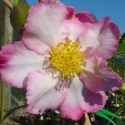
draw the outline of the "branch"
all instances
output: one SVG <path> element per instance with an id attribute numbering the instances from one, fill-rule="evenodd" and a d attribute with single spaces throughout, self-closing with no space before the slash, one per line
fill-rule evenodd
<path id="1" fill-rule="evenodd" d="M 44 0 L 39 0 L 39 2 L 42 2 Z"/>
<path id="2" fill-rule="evenodd" d="M 87 113 L 85 113 L 85 121 L 84 125 L 91 125 L 91 123 Z"/>
<path id="3" fill-rule="evenodd" d="M 7 0 L 2 0 L 2 1 L 11 11 L 13 8 L 13 7 L 11 3 Z"/>

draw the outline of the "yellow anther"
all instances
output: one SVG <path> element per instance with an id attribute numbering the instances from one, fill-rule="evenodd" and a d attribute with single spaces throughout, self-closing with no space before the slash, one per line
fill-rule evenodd
<path id="1" fill-rule="evenodd" d="M 80 48 L 82 48 L 79 44 L 78 42 L 72 42 L 71 40 L 67 40 L 65 43 L 59 42 L 57 46 L 56 47 L 52 47 L 52 48 L 50 52 L 49 51 L 50 57 L 49 59 L 52 66 L 54 68 L 62 74 L 62 76 L 63 76 L 69 79 L 72 77 L 75 77 L 75 75 L 79 75 L 79 73 L 83 72 L 82 64 L 83 60 L 82 51 L 81 53 Z"/>

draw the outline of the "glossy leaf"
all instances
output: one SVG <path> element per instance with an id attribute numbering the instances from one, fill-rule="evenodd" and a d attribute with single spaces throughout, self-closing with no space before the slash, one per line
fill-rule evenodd
<path id="1" fill-rule="evenodd" d="M 121 89 L 119 90 L 124 91 L 125 91 L 125 83 L 123 83 Z"/>
<path id="2" fill-rule="evenodd" d="M 115 55 L 125 54 L 125 44 L 120 44 L 119 43 L 118 48 L 116 52 Z"/>
<path id="3" fill-rule="evenodd" d="M 14 0 L 14 5 L 16 6 L 17 5 L 19 0 Z"/>
<path id="4" fill-rule="evenodd" d="M 123 42 L 125 45 L 125 32 L 121 37 L 122 44 Z"/>
<path id="5" fill-rule="evenodd" d="M 10 14 L 10 21 L 12 26 L 17 32 L 21 32 L 26 20 L 28 15 L 28 11 L 30 7 L 27 3 L 19 1 L 17 5 L 13 8 Z"/>

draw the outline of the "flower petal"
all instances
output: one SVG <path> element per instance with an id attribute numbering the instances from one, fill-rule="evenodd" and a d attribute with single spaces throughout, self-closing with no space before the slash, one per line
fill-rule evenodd
<path id="1" fill-rule="evenodd" d="M 43 0 L 45 1 L 36 4 L 31 7 L 29 11 L 29 15 L 26 21 L 24 28 L 23 34 L 23 38 L 22 38 L 24 43 L 29 49 L 33 50 L 37 53 L 41 54 L 45 51 L 40 48 L 43 47 L 48 48 L 52 46 L 57 45 L 57 43 L 64 40 L 66 36 L 66 35 L 63 34 L 67 34 L 68 30 L 68 28 L 65 24 L 65 21 L 70 12 L 68 12 L 66 6 L 65 6 L 58 0 Z"/>
<path id="2" fill-rule="evenodd" d="M 105 104 L 106 100 L 106 97 L 104 92 L 102 92 L 94 93 L 85 88 L 85 86 L 83 86 L 82 81 L 81 83 L 78 77 L 75 77 L 71 83 L 68 91 L 67 92 L 67 96 L 65 100 L 60 107 L 61 115 L 64 117 L 74 120 L 79 120 L 85 112 L 94 112 L 103 108 Z"/>
<path id="3" fill-rule="evenodd" d="M 76 15 L 76 16 L 81 24 L 82 22 L 83 24 L 84 26 L 84 23 L 95 23 L 96 22 L 92 14 L 91 14 L 87 12 L 81 12 L 77 14 Z"/>
<path id="4" fill-rule="evenodd" d="M 84 68 L 84 70 L 80 77 L 81 80 L 86 87 L 93 92 L 104 91 L 114 91 L 120 89 L 121 85 L 122 85 L 122 81 L 119 75 L 112 70 L 113 69 L 108 68 L 107 63 L 107 62 L 100 57 L 96 56 L 91 56 L 85 59 L 83 64 Z M 89 52 L 87 53 L 86 51 L 87 55 Z"/>
<path id="5" fill-rule="evenodd" d="M 75 11 L 73 7 L 69 6 L 67 6 L 67 10 L 68 14 L 67 15 L 67 19 L 71 19 L 74 14 L 74 10 Z"/>
<path id="6" fill-rule="evenodd" d="M 52 74 L 47 74 L 45 71 L 41 70 L 43 71 L 38 71 L 30 72 L 28 75 L 27 92 L 26 96 L 28 105 L 27 110 L 29 113 L 36 114 L 41 114 L 46 110 L 51 109 L 53 110 L 59 107 L 60 105 L 64 100 L 66 96 L 66 89 L 62 90 L 59 91 L 55 89 L 55 87 L 58 81 L 58 78 L 56 78 L 52 77 Z"/>
<path id="7" fill-rule="evenodd" d="M 97 23 L 95 23 L 85 24 L 84 27 L 85 28 L 87 29 L 83 32 L 81 34 L 78 39 L 79 42 L 82 46 L 84 51 L 87 47 L 93 47 L 93 50 L 94 48 L 96 54 L 104 59 L 108 59 L 111 58 L 117 49 L 117 48 L 119 41 L 120 36 L 120 32 L 118 28 L 115 24 L 109 22 L 109 17 L 108 17 L 100 19 Z"/>
<path id="8" fill-rule="evenodd" d="M 0 71 L 2 78 L 3 81 L 6 82 L 6 83 L 19 88 L 25 88 L 26 86 L 27 77 L 27 73 L 34 70 L 42 69 L 42 66 L 44 62 L 45 57 L 37 54 L 34 52 L 27 49 L 22 43 L 23 42 L 15 42 L 12 44 L 8 44 L 2 47 L 2 51 L 0 51 Z"/>
<path id="9" fill-rule="evenodd" d="M 71 19 L 67 21 L 67 24 L 69 28 L 70 32 L 69 39 L 73 40 L 71 41 L 76 41 L 81 33 L 85 31 L 86 31 L 86 26 L 84 29 L 84 25 L 87 23 L 93 23 L 94 22 L 95 24 L 95 20 L 94 20 L 92 15 L 86 12 L 82 12 L 80 13 L 79 13 L 73 16 L 72 17 Z"/>

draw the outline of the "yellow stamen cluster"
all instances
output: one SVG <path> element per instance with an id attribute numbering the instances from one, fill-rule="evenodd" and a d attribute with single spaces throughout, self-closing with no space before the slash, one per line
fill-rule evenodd
<path id="1" fill-rule="evenodd" d="M 50 58 L 49 59 L 52 66 L 53 67 L 58 71 L 60 71 L 63 76 L 69 79 L 72 77 L 76 77 L 74 76 L 77 75 L 82 72 L 83 72 L 82 64 L 83 62 L 83 58 L 81 50 L 80 52 L 81 46 L 79 46 L 78 42 L 72 42 L 71 40 L 67 40 L 65 43 L 59 42 L 57 46 L 56 47 L 52 47 L 51 51 L 49 52 L 50 56 Z"/>

